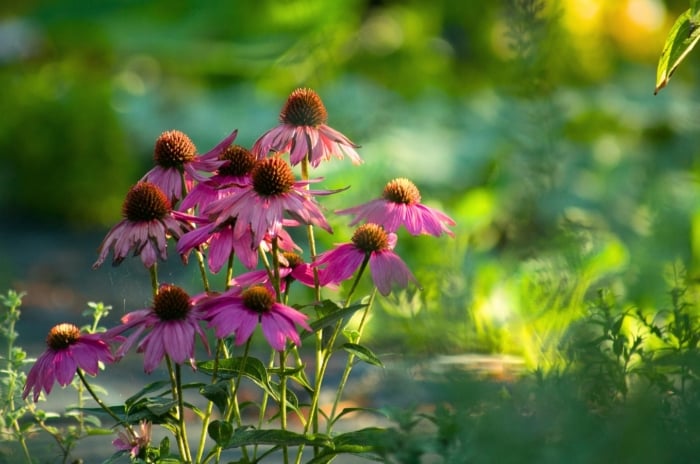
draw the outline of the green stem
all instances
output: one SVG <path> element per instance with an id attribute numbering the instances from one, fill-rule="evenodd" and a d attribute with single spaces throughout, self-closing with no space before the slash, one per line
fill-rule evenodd
<path id="1" fill-rule="evenodd" d="M 267 405 L 269 401 L 269 392 L 265 391 L 262 399 L 259 413 L 259 417 L 257 427 L 258 429 L 262 429 L 263 423 L 267 409 Z M 276 353 L 275 349 L 271 351 L 270 359 L 268 365 L 268 371 L 274 367 L 274 360 Z M 258 444 L 254 445 L 253 458 L 253 462 L 257 462 L 256 458 L 258 449 Z"/>
<path id="2" fill-rule="evenodd" d="M 149 269 L 150 279 L 151 277 L 152 292 L 154 297 L 157 295 L 158 291 L 159 284 L 158 283 L 157 268 L 157 264 L 154 263 Z"/>
<path id="3" fill-rule="evenodd" d="M 336 394 L 329 417 L 326 434 L 330 434 L 335 420 L 337 409 L 341 399 L 351 371 L 354 365 L 355 354 L 350 353 L 347 360 Z M 372 306 L 378 290 L 375 287 L 363 312 L 357 331 L 357 336 L 353 343 L 359 343 L 361 339 L 364 328 L 367 321 L 367 316 Z"/>
<path id="4" fill-rule="evenodd" d="M 178 380 L 173 367 L 170 357 L 167 354 L 165 357 L 168 370 L 173 398 L 178 405 L 176 412 L 178 422 L 180 426 L 175 434 L 177 444 L 181 459 L 185 462 L 189 462 L 187 459 L 187 448 L 183 439 L 182 428 L 181 426 L 184 421 L 182 408 L 180 410 L 180 390 L 178 386 Z"/>
<path id="5" fill-rule="evenodd" d="M 214 403 L 210 400 L 208 403 L 202 423 L 198 448 L 196 453 L 195 462 L 200 462 L 203 455 L 207 434 L 207 429 L 210 421 Z M 221 339 L 217 339 L 217 346 L 215 351 L 213 373 L 212 372 L 211 385 L 215 384 L 217 380 L 219 363 L 220 356 L 223 350 L 223 344 Z"/>
<path id="6" fill-rule="evenodd" d="M 175 366 L 175 372 L 177 393 L 178 409 L 178 416 L 180 432 L 182 436 L 183 447 L 186 455 L 183 457 L 187 463 L 193 462 L 192 461 L 186 429 L 186 425 L 184 403 L 184 398 L 182 390 L 181 375 L 181 365 L 176 363 Z"/>
<path id="7" fill-rule="evenodd" d="M 200 274 L 205 292 L 209 293 L 210 289 L 207 273 L 206 267 L 203 256 L 202 252 L 195 248 L 195 254 L 197 258 Z"/>
<path id="8" fill-rule="evenodd" d="M 286 364 L 286 350 L 279 350 L 280 366 L 280 418 L 280 426 L 283 431 L 287 431 L 287 408 L 286 399 L 287 377 L 285 372 Z M 283 453 L 283 462 L 286 464 L 289 462 L 288 449 L 288 445 L 283 445 L 282 449 Z"/>
<path id="9" fill-rule="evenodd" d="M 305 434 L 309 432 L 309 425 L 318 420 L 320 395 L 323 381 L 334 348 L 335 342 L 341 331 L 342 327 L 342 318 L 336 324 L 326 347 L 321 350 L 321 359 L 319 365 L 315 388 L 312 396 L 309 416 L 311 420 L 308 421 L 304 429 Z M 363 274 L 369 262 L 369 255 L 366 255 L 356 275 L 343 307 L 344 308 L 349 307 L 352 297 Z M 295 463 L 300 463 L 304 446 L 300 445 Z M 316 423 L 314 430 L 316 434 L 318 425 Z"/>
<path id="10" fill-rule="evenodd" d="M 125 427 L 133 437 L 135 434 L 130 424 L 129 424 L 122 419 L 117 416 L 96 394 L 91 387 L 87 381 L 81 369 L 77 367 L 76 371 L 82 383 L 91 396 L 102 409 L 109 415 L 119 424 Z"/>

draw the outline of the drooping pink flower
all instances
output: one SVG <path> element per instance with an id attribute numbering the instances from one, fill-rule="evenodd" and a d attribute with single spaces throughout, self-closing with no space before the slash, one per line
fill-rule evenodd
<path id="1" fill-rule="evenodd" d="M 179 209 L 185 211 L 195 207 L 200 211 L 208 204 L 215 200 L 225 197 L 240 187 L 251 183 L 251 171 L 257 160 L 252 153 L 243 147 L 235 144 L 226 148 L 219 156 L 219 160 L 223 162 L 214 175 L 204 181 L 200 181 L 190 190 L 181 203 Z"/>
<path id="2" fill-rule="evenodd" d="M 117 438 L 112 441 L 113 446 L 119 451 L 128 452 L 132 459 L 142 455 L 147 448 L 151 441 L 151 422 L 147 421 L 141 421 L 139 425 L 139 430 L 132 433 L 128 431 L 120 431 Z"/>
<path id="3" fill-rule="evenodd" d="M 252 246 L 257 246 L 266 235 L 276 236 L 282 227 L 286 215 L 302 223 L 316 225 L 329 232 L 333 232 L 312 195 L 335 193 L 331 191 L 312 191 L 304 188 L 310 181 L 295 181 L 291 166 L 278 156 L 258 161 L 252 172 L 252 184 L 209 204 L 203 211 L 204 216 L 215 217 L 217 226 L 235 218 L 234 237 L 241 237 L 250 228 L 253 235 Z"/>
<path id="4" fill-rule="evenodd" d="M 387 234 L 382 227 L 376 224 L 370 223 L 361 226 L 354 232 L 351 242 L 339 245 L 335 248 L 321 254 L 312 265 L 320 267 L 319 281 L 322 286 L 335 282 L 341 282 L 349 278 L 364 262 L 368 262 L 374 284 L 382 295 L 388 295 L 391 291 L 393 286 L 406 287 L 410 282 L 419 283 L 398 255 L 393 252 L 396 242 L 396 235 L 392 233 Z"/>
<path id="5" fill-rule="evenodd" d="M 280 257 L 280 264 L 279 275 L 281 282 L 280 290 L 284 291 L 288 282 L 297 281 L 308 287 L 314 287 L 314 278 L 313 269 L 309 264 L 304 262 L 302 257 L 296 253 L 287 251 L 282 253 Z M 258 284 L 270 284 L 270 275 L 266 269 L 252 271 L 236 276 L 230 281 L 230 285 L 246 288 Z"/>
<path id="6" fill-rule="evenodd" d="M 111 338 L 133 329 L 116 351 L 116 358 L 122 358 L 138 340 L 137 352 L 144 352 L 144 371 L 148 373 L 152 372 L 167 354 L 175 363 L 181 364 L 187 361 L 195 368 L 194 359 L 195 339 L 198 334 L 205 347 L 209 350 L 206 336 L 200 325 L 202 318 L 202 313 L 195 305 L 197 300 L 190 297 L 182 288 L 169 284 L 162 284 L 158 290 L 151 307 L 130 312 L 122 317 L 122 324 L 107 331 L 104 337 Z"/>
<path id="7" fill-rule="evenodd" d="M 278 351 L 285 350 L 287 339 L 299 347 L 302 343 L 296 329 L 295 323 L 309 331 L 313 330 L 307 323 L 308 316 L 298 311 L 293 308 L 277 302 L 271 290 L 265 286 L 259 285 L 247 289 L 242 292 L 238 290 L 228 292 L 221 295 L 204 300 L 200 304 L 202 311 L 206 313 L 205 317 L 209 322 L 208 327 L 214 327 L 217 338 L 224 338 L 235 334 L 235 345 L 241 345 L 248 341 L 260 321 L 264 336 L 272 348 Z"/>
<path id="8" fill-rule="evenodd" d="M 205 182 L 206 178 L 197 171 L 212 172 L 224 163 L 219 160 L 219 156 L 234 140 L 238 131 L 233 132 L 210 151 L 199 157 L 196 153 L 196 147 L 189 137 L 180 130 L 164 131 L 156 141 L 154 149 L 154 158 L 155 166 L 142 177 L 141 181 L 149 181 L 159 186 L 173 204 L 183 197 L 183 174 L 188 192 L 192 187 L 195 180 Z"/>
<path id="9" fill-rule="evenodd" d="M 100 363 L 112 363 L 114 359 L 109 346 L 102 338 L 102 334 L 81 334 L 80 330 L 73 324 L 63 323 L 53 327 L 48 334 L 46 341 L 48 347 L 46 351 L 41 354 L 29 371 L 23 393 L 24 399 L 33 391 L 33 401 L 37 402 L 42 390 L 49 394 L 55 381 L 62 386 L 71 383 L 78 369 L 82 370 L 93 376 L 97 374 Z"/>
<path id="10" fill-rule="evenodd" d="M 176 211 L 172 211 L 171 204 L 165 195 L 155 184 L 148 182 L 138 182 L 128 193 L 122 207 L 123 220 L 118 223 L 109 231 L 98 250 L 98 258 L 92 267 L 95 269 L 102 265 L 110 250 L 113 250 L 113 265 L 118 265 L 133 250 L 133 256 L 140 256 L 145 267 L 150 268 L 156 263 L 157 259 L 167 260 L 167 240 L 169 236 L 178 238 L 184 233 L 192 229 L 189 216 Z"/>
<path id="11" fill-rule="evenodd" d="M 455 226 L 455 221 L 444 213 L 422 204 L 419 190 L 410 180 L 403 178 L 397 178 L 386 184 L 381 198 L 373 200 L 362 205 L 336 211 L 336 214 L 347 214 L 356 216 L 349 225 L 353 226 L 361 222 L 374 223 L 380 225 L 388 232 L 396 232 L 402 224 L 411 235 L 429 234 L 437 237 L 444 233 L 454 237 L 454 233 L 447 226 Z"/>
<path id="12" fill-rule="evenodd" d="M 342 159 L 344 154 L 351 158 L 354 164 L 359 164 L 363 161 L 354 149 L 359 147 L 349 140 L 346 136 L 327 125 L 327 110 L 317 93 L 310 89 L 300 88 L 293 91 L 287 100 L 280 114 L 280 125 L 266 132 L 255 143 L 252 151 L 259 158 L 265 158 L 270 151 L 290 153 L 290 162 L 293 166 L 299 163 L 308 155 L 310 165 L 316 167 L 323 161 L 330 160 L 332 156 Z"/>

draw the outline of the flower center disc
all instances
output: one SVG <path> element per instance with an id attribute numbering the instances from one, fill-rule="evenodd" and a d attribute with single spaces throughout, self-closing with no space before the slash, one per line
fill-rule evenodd
<path id="1" fill-rule="evenodd" d="M 53 327 L 50 331 L 47 337 L 46 342 L 49 347 L 54 350 L 59 350 L 64 349 L 76 342 L 80 336 L 80 330 L 75 325 L 67 323 L 63 323 Z"/>
<path id="2" fill-rule="evenodd" d="M 175 130 L 162 133 L 156 141 L 154 149 L 154 160 L 157 165 L 167 168 L 178 167 L 195 159 L 196 153 L 196 147 L 188 136 L 180 131 Z"/>
<path id="3" fill-rule="evenodd" d="M 182 289 L 174 285 L 162 285 L 153 301 L 153 309 L 156 314 L 162 321 L 179 320 L 183 320 L 187 315 L 191 307 L 190 298 L 188 294 Z"/>
<path id="4" fill-rule="evenodd" d="M 389 244 L 388 235 L 381 226 L 372 223 L 368 223 L 357 228 L 352 237 L 352 241 L 355 246 L 366 253 L 376 252 L 385 250 L 389 248 Z"/>
<path id="5" fill-rule="evenodd" d="M 170 202 L 166 196 L 155 184 L 148 182 L 139 182 L 130 189 L 122 206 L 122 215 L 132 222 L 145 222 L 164 218 L 171 210 L 171 206 Z"/>
<path id="6" fill-rule="evenodd" d="M 294 176 L 291 167 L 281 158 L 273 157 L 275 158 L 268 158 L 258 161 L 252 171 L 253 187 L 256 192 L 262 196 L 274 196 L 288 192 L 294 184 Z"/>
<path id="7" fill-rule="evenodd" d="M 263 286 L 255 286 L 245 290 L 242 294 L 242 298 L 245 306 L 248 308 L 261 314 L 268 312 L 271 308 L 275 301 L 275 300 L 271 293 Z"/>
<path id="8" fill-rule="evenodd" d="M 239 145 L 232 145 L 225 150 L 219 157 L 220 160 L 228 162 L 219 168 L 219 174 L 223 175 L 240 177 L 249 174 L 255 165 L 257 159 L 250 151 Z"/>
<path id="9" fill-rule="evenodd" d="M 409 180 L 405 178 L 397 178 L 387 183 L 383 192 L 383 198 L 394 203 L 409 204 L 415 204 L 420 202 L 421 198 L 418 188 Z"/>
<path id="10" fill-rule="evenodd" d="M 280 114 L 280 121 L 285 124 L 289 124 L 295 126 L 308 126 L 315 127 L 327 123 L 327 111 L 321 99 L 315 91 L 305 88 L 301 88 L 293 91 L 287 100 Z"/>

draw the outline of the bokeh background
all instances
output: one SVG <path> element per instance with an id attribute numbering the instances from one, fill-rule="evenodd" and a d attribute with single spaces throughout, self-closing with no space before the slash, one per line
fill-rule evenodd
<path id="1" fill-rule="evenodd" d="M 505 353 L 521 357 L 528 366 L 547 365 L 565 328 L 584 313 L 588 298 L 602 287 L 640 308 L 659 308 L 668 302 L 668 280 L 693 272 L 699 250 L 700 220 L 696 174 L 700 66 L 692 53 L 664 90 L 654 97 L 655 67 L 666 35 L 677 15 L 688 7 L 685 0 L 432 1 L 306 0 L 210 1 L 31 1 L 0 5 L 0 286 L 27 292 L 23 341 L 40 345 L 52 324 L 79 317 L 87 301 L 100 300 L 115 307 L 114 317 L 149 304 L 148 277 L 138 259 L 92 271 L 97 248 L 108 229 L 120 219 L 121 203 L 128 188 L 151 167 L 154 141 L 163 130 L 182 129 L 204 153 L 234 129 L 240 130 L 237 142 L 247 146 L 275 124 L 286 96 L 297 86 L 312 87 L 320 94 L 329 111 L 329 124 L 362 146 L 363 167 L 335 159 L 317 170 L 327 188 L 352 187 L 346 192 L 323 200 L 328 212 L 377 197 L 387 181 L 402 175 L 415 181 L 425 203 L 449 213 L 457 221 L 456 238 L 401 237 L 398 250 L 422 282 L 423 291 L 409 290 L 381 300 L 366 340 L 369 344 L 414 354 Z M 164 279 L 195 286 L 198 276 L 174 259 L 163 268 Z M 322 248 L 349 238 L 346 218 L 331 218 L 337 235 L 321 238 Z"/>

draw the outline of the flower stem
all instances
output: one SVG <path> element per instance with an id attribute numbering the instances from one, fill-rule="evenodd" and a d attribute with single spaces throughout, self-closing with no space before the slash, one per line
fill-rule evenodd
<path id="1" fill-rule="evenodd" d="M 208 293 L 210 290 L 204 258 L 202 252 L 195 248 L 195 255 L 196 255 L 204 290 Z"/>
<path id="2" fill-rule="evenodd" d="M 186 455 L 183 457 L 187 463 L 192 462 L 191 454 L 188 441 L 186 429 L 186 423 L 184 409 L 184 397 L 182 392 L 181 373 L 181 365 L 176 363 L 175 366 L 175 373 L 177 392 L 178 409 L 179 411 L 178 415 L 180 432 L 182 436 L 183 447 Z"/>
<path id="3" fill-rule="evenodd" d="M 136 435 L 135 434 L 130 424 L 129 424 L 124 420 L 120 418 L 112 411 L 110 407 L 105 404 L 96 394 L 87 381 L 81 369 L 77 367 L 76 371 L 82 383 L 85 387 L 88 392 L 100 407 L 109 415 L 119 424 L 125 427 L 132 436 Z"/>
<path id="4" fill-rule="evenodd" d="M 283 431 L 287 431 L 287 412 L 286 395 L 287 379 L 285 371 L 286 365 L 286 350 L 279 350 L 280 366 L 280 418 L 280 426 Z M 283 462 L 286 464 L 289 462 L 288 449 L 288 445 L 283 445 L 282 449 L 283 453 Z"/>
<path id="5" fill-rule="evenodd" d="M 327 434 L 330 434 L 336 417 L 336 412 L 341 399 L 351 371 L 354 365 L 355 354 L 349 353 L 346 364 L 337 389 L 336 394 L 329 417 L 329 420 L 327 426 Z M 364 310 L 359 324 L 357 330 L 357 336 L 353 342 L 355 343 L 359 343 L 367 320 L 367 316 L 372 306 L 378 290 L 375 287 Z"/>
<path id="6" fill-rule="evenodd" d="M 179 382 L 179 371 L 176 373 L 173 367 L 170 357 L 166 353 L 165 357 L 171 383 L 171 387 L 173 398 L 176 402 L 178 406 L 176 410 L 179 427 L 175 435 L 180 455 L 183 462 L 192 462 L 188 452 L 188 446 L 186 443 L 186 436 L 183 432 L 184 418 L 184 412 L 181 406 L 181 386 Z"/>
<path id="7" fill-rule="evenodd" d="M 149 273 L 151 278 L 152 292 L 154 297 L 157 295 L 158 291 L 159 284 L 158 283 L 157 268 L 157 264 L 154 263 L 149 269 Z"/>

